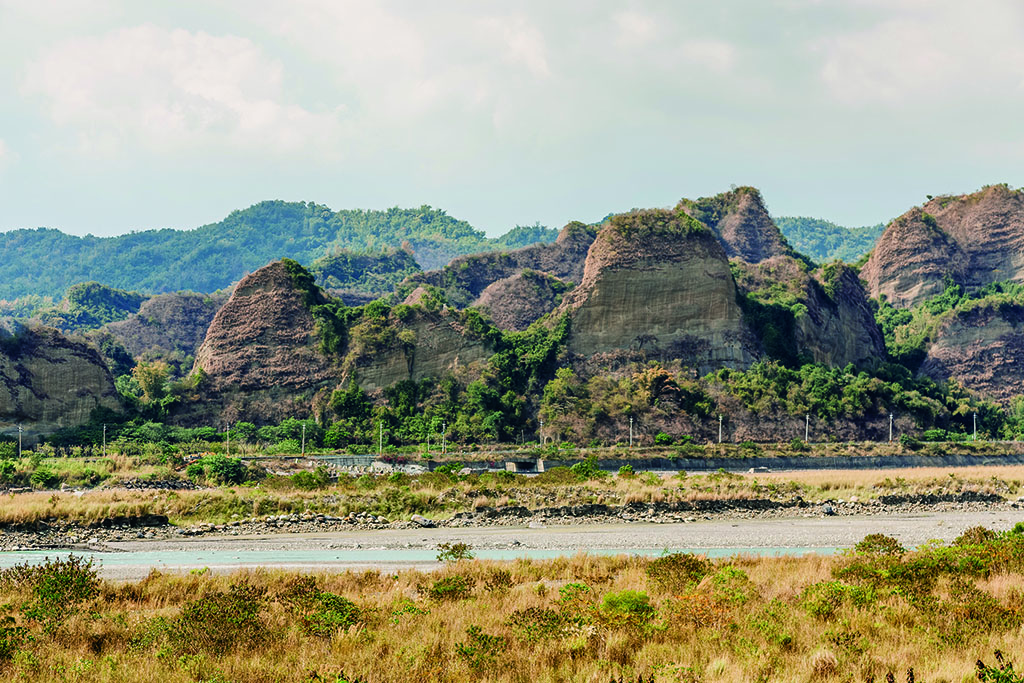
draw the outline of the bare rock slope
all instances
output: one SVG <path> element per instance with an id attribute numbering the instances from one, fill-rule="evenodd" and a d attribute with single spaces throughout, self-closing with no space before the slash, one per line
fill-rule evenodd
<path id="1" fill-rule="evenodd" d="M 862 271 L 871 295 L 877 297 L 884 295 L 895 307 L 911 307 L 929 297 L 941 294 L 948 278 L 970 291 L 996 281 L 1024 281 L 1024 191 L 1010 189 L 1005 185 L 992 185 L 972 194 L 937 197 L 897 218 L 887 227 Z"/>
<path id="2" fill-rule="evenodd" d="M 940 325 L 921 367 L 921 372 L 939 381 L 955 378 L 968 389 L 985 397 L 1004 403 L 1020 393 L 1020 388 L 1024 381 L 1024 363 L 1019 362 L 1024 356 L 1024 305 L 1006 303 L 1002 304 L 983 303 L 971 309 L 950 314 Z"/>
<path id="3" fill-rule="evenodd" d="M 643 347 L 664 357 L 680 358 L 704 372 L 721 367 L 747 367 L 755 358 L 756 346 L 745 327 L 726 253 L 711 231 L 684 213 L 668 210 L 645 210 L 614 216 L 603 226 L 590 249 L 581 284 L 566 296 L 557 312 L 571 316 L 570 352 L 585 357 L 609 351 Z"/>
<path id="4" fill-rule="evenodd" d="M 70 339 L 52 328 L 40 327 L 30 328 L 14 324 L 0 330 L 0 432 L 15 433 L 17 424 L 23 424 L 25 436 L 32 438 L 40 434 L 48 434 L 61 428 L 85 424 L 96 407 L 117 410 L 121 407 L 112 377 L 98 352 L 87 344 Z"/>
<path id="5" fill-rule="evenodd" d="M 138 312 L 121 321 L 107 324 L 104 329 L 121 342 L 132 356 L 139 357 L 144 354 L 167 355 L 177 353 L 194 357 L 205 338 L 209 326 L 217 312 L 227 299 L 225 294 L 200 294 L 185 292 L 154 295 L 142 304 Z"/>
<path id="6" fill-rule="evenodd" d="M 442 269 L 416 275 L 411 278 L 413 282 L 435 286 L 443 290 L 451 302 L 460 307 L 473 304 L 488 286 L 500 280 L 514 276 L 526 270 L 541 272 L 568 282 L 577 283 L 581 280 L 588 251 L 597 229 L 574 221 L 565 226 L 554 243 L 534 245 L 507 252 L 492 252 L 456 258 L 448 265 Z"/>

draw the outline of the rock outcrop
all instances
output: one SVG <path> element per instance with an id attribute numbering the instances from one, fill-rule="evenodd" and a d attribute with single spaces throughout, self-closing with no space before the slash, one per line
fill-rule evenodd
<path id="1" fill-rule="evenodd" d="M 794 362 L 801 357 L 829 365 L 866 364 L 885 356 L 884 341 L 856 272 L 847 266 L 833 264 L 814 270 L 809 260 L 792 250 L 769 214 L 759 192 L 754 188 L 742 187 L 729 192 L 696 200 L 681 200 L 676 207 L 707 225 L 716 235 L 732 263 L 740 295 L 748 298 L 747 322 L 760 338 L 764 352 Z M 755 302 L 778 309 L 763 315 L 753 310 Z"/>
<path id="2" fill-rule="evenodd" d="M 793 253 L 769 214 L 759 191 L 751 187 L 741 187 L 729 192 L 694 200 L 682 199 L 676 207 L 710 228 L 722 243 L 728 258 L 739 258 L 748 263 L 755 264 L 779 256 L 789 255 Z"/>
<path id="3" fill-rule="evenodd" d="M 800 299 L 807 309 L 806 313 L 796 317 L 796 339 L 798 351 L 811 357 L 814 362 L 841 367 L 851 363 L 858 365 L 871 364 L 885 358 L 886 352 L 884 339 L 856 270 L 846 265 L 832 264 L 814 273 L 815 280 L 804 282 L 804 296 Z"/>
<path id="4" fill-rule="evenodd" d="M 998 281 L 1024 282 L 1024 191 L 1010 189 L 1005 185 L 992 185 L 972 194 L 937 197 L 895 219 L 885 230 L 861 273 L 872 296 L 884 296 L 896 307 L 911 307 L 928 298 L 942 293 L 948 279 L 970 291 Z"/>
<path id="5" fill-rule="evenodd" d="M 1020 388 L 1024 381 L 1024 363 L 1019 362 L 1024 356 L 1024 306 L 1014 303 L 1000 303 L 984 302 L 972 308 L 949 314 L 940 324 L 920 369 L 921 373 L 940 381 L 955 379 L 968 389 L 990 399 L 1005 403 L 1020 393 Z"/>
<path id="6" fill-rule="evenodd" d="M 566 296 L 557 312 L 571 316 L 569 352 L 585 357 L 609 351 L 640 348 L 661 357 L 678 358 L 702 372 L 723 367 L 737 368 L 749 366 L 755 357 L 756 345 L 744 324 L 733 277 L 723 248 L 712 232 L 685 213 L 667 210 L 644 210 L 613 216 L 601 229 L 589 251 L 581 284 Z"/>
<path id="7" fill-rule="evenodd" d="M 206 401 L 218 411 L 221 418 L 230 420 L 271 421 L 294 415 L 302 404 L 301 395 L 308 395 L 336 382 L 337 370 L 321 350 L 316 322 L 308 307 L 306 298 L 312 296 L 321 304 L 326 300 L 309 277 L 308 290 L 300 287 L 284 262 L 277 260 L 240 280 L 229 299 L 216 314 L 196 355 L 195 368 L 205 375 L 201 387 Z"/>
<path id="8" fill-rule="evenodd" d="M 428 377 L 439 378 L 447 374 L 463 372 L 470 366 L 489 358 L 493 353 L 484 340 L 474 336 L 464 324 L 463 313 L 450 309 L 432 309 L 414 302 L 396 310 L 391 308 L 383 317 L 364 319 L 351 328 L 347 355 L 344 361 L 342 386 L 353 380 L 365 390 L 373 392 L 404 380 L 418 381 Z"/>
<path id="9" fill-rule="evenodd" d="M 525 270 L 517 274 L 497 281 L 488 286 L 473 304 L 486 313 L 497 327 L 504 330 L 523 330 L 556 307 L 562 295 L 569 287 L 565 282 L 551 276 L 531 270 Z"/>
<path id="10" fill-rule="evenodd" d="M 205 338 L 208 329 L 215 315 L 229 298 L 223 294 L 200 294 L 184 292 L 157 295 L 145 301 L 137 313 L 130 316 L 125 320 L 107 324 L 104 329 L 120 342 L 132 356 L 138 358 L 144 355 L 158 357 L 178 354 L 194 357 Z"/>
<path id="11" fill-rule="evenodd" d="M 419 274 L 410 278 L 411 282 L 431 285 L 443 290 L 450 301 L 457 306 L 468 306 L 479 297 L 487 287 L 499 280 L 511 277 L 525 270 L 541 272 L 571 283 L 578 283 L 582 278 L 588 251 L 596 233 L 596 229 L 578 222 L 574 222 L 565 226 L 554 243 L 534 245 L 507 252 L 494 252 L 458 257 L 442 269 Z"/>
<path id="12" fill-rule="evenodd" d="M 12 322 L 0 329 L 0 432 L 16 435 L 18 423 L 23 425 L 23 436 L 31 441 L 39 435 L 49 434 L 58 429 L 85 424 L 95 408 L 118 410 L 122 407 L 112 377 L 98 352 L 87 344 L 70 339 L 54 329 L 45 327 L 30 328 Z"/>

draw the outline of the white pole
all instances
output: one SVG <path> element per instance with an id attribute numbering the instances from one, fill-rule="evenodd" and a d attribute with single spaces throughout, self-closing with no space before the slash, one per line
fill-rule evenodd
<path id="1" fill-rule="evenodd" d="M 890 412 L 889 417 L 889 442 L 892 442 L 893 438 L 893 413 Z"/>
<path id="2" fill-rule="evenodd" d="M 805 437 L 804 441 L 809 443 L 809 413 L 805 415 Z"/>
<path id="3" fill-rule="evenodd" d="M 304 458 L 305 444 L 306 426 L 304 423 L 302 426 L 301 453 Z"/>
<path id="4" fill-rule="evenodd" d="M 543 433 L 544 422 L 543 419 L 540 419 L 540 431 L 539 435 L 540 439 L 540 444 L 543 448 L 545 442 L 544 438 Z"/>
<path id="5" fill-rule="evenodd" d="M 629 445 L 631 449 L 633 445 L 633 418 L 634 417 L 630 416 L 629 423 Z"/>
<path id="6" fill-rule="evenodd" d="M 721 416 L 720 414 L 719 419 L 718 444 L 722 443 L 723 432 L 722 428 L 723 418 L 722 414 Z"/>
<path id="7" fill-rule="evenodd" d="M 383 424 L 381 421 L 379 424 L 379 456 L 382 456 L 383 444 Z"/>
<path id="8" fill-rule="evenodd" d="M 103 426 L 103 457 L 106 457 L 106 436 L 107 426 L 105 423 Z"/>
<path id="9" fill-rule="evenodd" d="M 22 456 L 22 438 L 23 428 L 20 423 L 18 426 L 18 454 L 19 460 Z"/>
<path id="10" fill-rule="evenodd" d="M 446 453 L 446 422 L 442 422 L 442 455 Z"/>
<path id="11" fill-rule="evenodd" d="M 973 440 L 976 441 L 977 439 L 977 412 L 973 413 Z"/>

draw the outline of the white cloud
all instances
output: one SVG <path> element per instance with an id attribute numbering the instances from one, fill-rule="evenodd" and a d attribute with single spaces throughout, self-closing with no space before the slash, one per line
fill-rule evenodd
<path id="1" fill-rule="evenodd" d="M 946 100 L 968 101 L 968 96 L 979 94 L 986 97 L 1020 90 L 1024 75 L 1024 46 L 1021 41 L 1021 27 L 1024 23 L 1024 11 L 1017 2 L 962 3 L 907 1 L 886 6 L 886 11 L 867 27 L 817 40 L 814 47 L 823 58 L 820 75 L 829 92 L 842 103 L 899 105 L 921 103 L 929 107 Z"/>
<path id="2" fill-rule="evenodd" d="M 123 146 L 137 145 L 166 152 L 193 146 L 246 148 L 286 152 L 336 134 L 338 120 L 334 113 L 315 113 L 282 98 L 284 74 L 280 63 L 267 57 L 259 46 L 245 38 L 167 29 L 146 25 L 114 31 L 99 37 L 77 38 L 57 45 L 27 67 L 23 87 L 26 93 L 40 96 L 52 121 L 75 130 L 82 145 L 94 151 L 114 152 Z"/>

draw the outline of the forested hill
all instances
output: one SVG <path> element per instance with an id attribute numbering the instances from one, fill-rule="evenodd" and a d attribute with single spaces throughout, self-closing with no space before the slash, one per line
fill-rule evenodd
<path id="1" fill-rule="evenodd" d="M 338 249 L 375 252 L 409 243 L 421 268 L 439 268 L 458 255 L 498 249 L 511 249 L 540 241 L 553 242 L 558 231 L 540 226 L 517 227 L 502 237 L 491 239 L 468 223 L 429 206 L 407 209 L 333 211 L 325 206 L 309 202 L 265 201 L 243 210 L 234 211 L 222 221 L 190 230 L 147 230 L 114 237 L 71 236 L 54 229 L 19 229 L 0 234 L 0 298 L 9 300 L 28 295 L 59 297 L 70 285 L 92 280 L 109 286 L 148 293 L 188 290 L 212 293 L 273 260 L 288 257 L 307 264 Z"/>
<path id="2" fill-rule="evenodd" d="M 822 263 L 836 259 L 850 263 L 856 262 L 873 248 L 884 228 L 883 224 L 859 228 L 846 228 L 825 220 L 806 217 L 780 217 L 774 219 L 779 228 L 791 246 L 817 263 Z"/>

